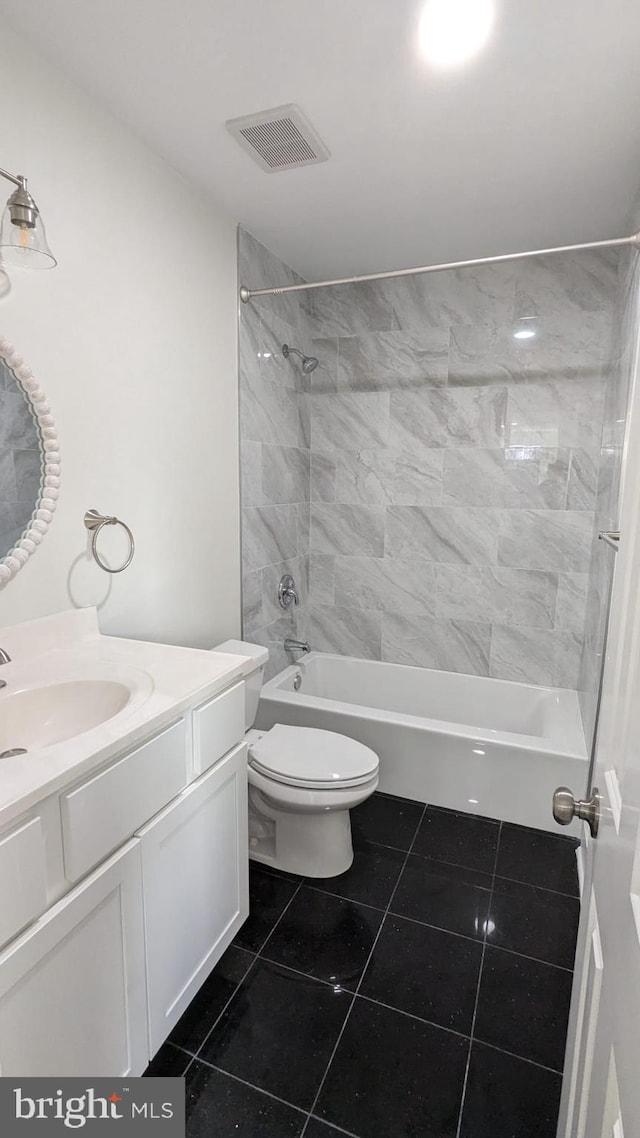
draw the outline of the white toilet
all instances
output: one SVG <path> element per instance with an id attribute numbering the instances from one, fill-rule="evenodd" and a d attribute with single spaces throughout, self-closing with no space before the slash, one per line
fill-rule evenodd
<path id="1" fill-rule="evenodd" d="M 349 810 L 363 802 L 375 791 L 378 784 L 379 757 L 369 748 L 341 734 L 313 728 L 277 724 L 268 731 L 251 730 L 256 718 L 265 665 L 269 654 L 265 647 L 230 639 L 213 650 L 252 657 L 256 668 L 245 677 L 247 739 L 249 743 L 248 770 L 249 794 L 249 855 L 256 861 L 303 876 L 322 878 L 335 876 L 347 870 L 353 859 Z"/>

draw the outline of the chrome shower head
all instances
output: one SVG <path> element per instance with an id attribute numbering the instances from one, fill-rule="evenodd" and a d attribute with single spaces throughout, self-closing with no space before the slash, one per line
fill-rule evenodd
<path id="1" fill-rule="evenodd" d="M 302 369 L 304 374 L 311 374 L 317 367 L 319 362 L 317 358 L 305 355 L 297 349 L 286 344 L 282 344 L 282 355 L 287 359 L 292 352 L 301 357 L 302 363 Z"/>

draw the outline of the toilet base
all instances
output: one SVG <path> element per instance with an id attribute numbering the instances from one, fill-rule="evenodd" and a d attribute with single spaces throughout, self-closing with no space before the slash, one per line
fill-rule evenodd
<path id="1" fill-rule="evenodd" d="M 249 857 L 255 861 L 289 873 L 311 878 L 330 878 L 346 872 L 352 864 L 353 852 L 349 809 L 331 810 L 315 813 L 290 813 L 275 808 L 252 787 L 249 798 Z"/>

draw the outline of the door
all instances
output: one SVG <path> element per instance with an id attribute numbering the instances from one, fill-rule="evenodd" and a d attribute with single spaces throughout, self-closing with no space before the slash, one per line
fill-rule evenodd
<path id="1" fill-rule="evenodd" d="M 623 467 L 624 473 L 620 512 L 620 547 L 610 555 L 616 559 L 593 784 L 601 794 L 599 830 L 595 840 L 586 831 L 583 849 L 583 899 L 558 1138 L 638 1138 L 640 1134 L 640 1080 L 638 1076 L 638 1055 L 640 1051 L 640 421 L 640 394 L 637 373 L 632 393 Z"/>
<path id="2" fill-rule="evenodd" d="M 0 1076 L 122 1076 L 142 1074 L 148 1061 L 140 851 L 138 842 L 132 841 L 52 908 L 0 954 Z"/>
<path id="3" fill-rule="evenodd" d="M 141 831 L 147 965 L 150 1051 L 154 1055 L 248 916 L 247 747 L 243 742 L 198 780 Z"/>

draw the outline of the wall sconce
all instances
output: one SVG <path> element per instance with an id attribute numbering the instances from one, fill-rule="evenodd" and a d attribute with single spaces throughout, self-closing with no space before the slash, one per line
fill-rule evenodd
<path id="1" fill-rule="evenodd" d="M 8 200 L 0 225 L 0 263 L 8 268 L 35 269 L 45 269 L 55 267 L 57 262 L 48 245 L 44 227 L 37 205 L 27 188 L 27 179 L 21 175 L 14 176 L 0 167 L 0 175 L 12 183 L 17 187 Z"/>

